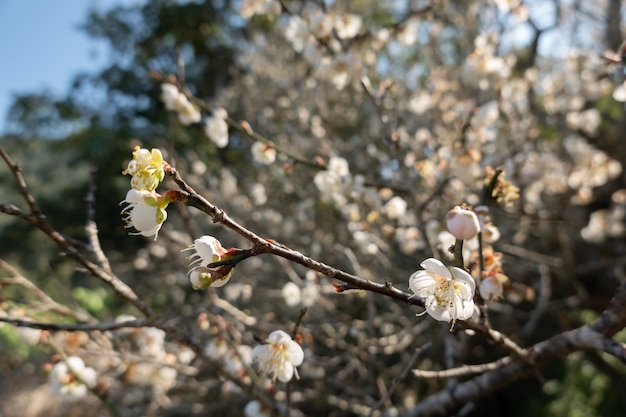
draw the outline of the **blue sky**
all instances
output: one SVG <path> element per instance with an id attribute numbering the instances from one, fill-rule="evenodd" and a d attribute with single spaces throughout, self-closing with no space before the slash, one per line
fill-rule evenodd
<path id="1" fill-rule="evenodd" d="M 91 40 L 77 28 L 83 22 L 89 10 L 93 7 L 105 9 L 120 3 L 128 4 L 143 3 L 139 0 L 0 0 L 0 134 L 5 132 L 5 119 L 13 97 L 18 93 L 38 92 L 46 89 L 58 95 L 63 95 L 68 89 L 73 76 L 79 72 L 95 70 L 104 66 L 109 58 L 105 45 Z"/>

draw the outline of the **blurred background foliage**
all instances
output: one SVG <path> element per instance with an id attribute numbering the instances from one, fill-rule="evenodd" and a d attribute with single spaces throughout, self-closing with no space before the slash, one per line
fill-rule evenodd
<path id="1" fill-rule="evenodd" d="M 393 125 L 394 140 L 404 147 L 421 128 L 432 132 L 423 155 L 437 157 L 438 143 L 462 143 L 461 128 L 470 113 L 466 98 L 479 107 L 508 87 L 502 84 L 496 93 L 463 83 L 461 71 L 479 33 L 500 32 L 499 53 L 517 58 L 508 88 L 534 69 L 524 120 L 503 120 L 496 140 L 484 146 L 484 163 L 505 164 L 512 154 L 520 167 L 528 157 L 559 151 L 568 135 L 577 134 L 624 165 L 624 106 L 605 89 L 577 109 L 598 109 L 602 121 L 593 133 L 566 125 L 567 104 L 553 105 L 571 87 L 542 91 L 546 79 L 585 75 L 584 58 L 576 68 L 561 54 L 537 51 L 540 38 L 552 32 L 565 37 L 566 48 L 597 54 L 617 43 L 605 26 L 605 15 L 616 2 L 608 0 L 581 11 L 566 1 L 529 1 L 533 30 L 518 39 L 508 29 L 515 21 L 498 18 L 493 3 L 477 1 L 443 2 L 421 20 L 417 46 L 380 48 L 370 80 L 375 87 L 392 80 L 380 106 L 387 114 L 384 124 L 361 89 L 351 86 L 339 91 L 315 79 L 311 65 L 291 49 L 280 26 L 270 17 L 258 16 L 246 22 L 238 15 L 239 2 L 154 0 L 138 6 L 115 8 L 87 15 L 83 29 L 89 37 L 106 40 L 112 46 L 109 65 L 96 74 L 78 74 L 67 97 L 55 97 L 44 91 L 18 96 L 8 117 L 10 133 L 0 139 L 0 144 L 21 167 L 31 192 L 53 226 L 70 238 L 84 242 L 91 171 L 95 172 L 95 216 L 102 245 L 117 274 L 166 318 L 189 328 L 201 311 L 225 314 L 211 302 L 221 295 L 258 320 L 255 327 L 233 322 L 247 344 L 254 344 L 252 333 L 265 335 L 277 325 L 287 326 L 298 318 L 297 309 L 278 302 L 284 282 L 306 276 L 304 270 L 270 258 L 251 259 L 237 268 L 237 280 L 220 291 L 193 292 L 187 282 L 185 255 L 178 252 L 202 234 L 215 234 L 226 247 L 248 245 L 192 210 L 174 206 L 157 242 L 128 235 L 119 213 L 130 179 L 121 175 L 135 145 L 160 148 L 197 190 L 255 232 L 277 240 L 332 265 L 373 280 L 388 279 L 401 290 L 428 250 L 424 245 L 410 251 L 401 250 L 393 231 L 403 225 L 380 218 L 380 189 L 400 182 L 398 160 L 386 136 Z M 553 295 L 543 320 L 529 335 L 521 332 L 534 307 L 534 299 L 494 306 L 493 324 L 526 345 L 590 321 L 585 315 L 601 312 L 624 273 L 626 249 L 622 235 L 591 244 L 579 236 L 594 211 L 611 207 L 613 193 L 626 187 L 624 172 L 596 187 L 584 204 L 571 205 L 574 189 L 542 194 L 540 202 L 525 200 L 525 184 L 520 184 L 523 200 L 511 210 L 494 209 L 493 216 L 506 242 L 563 262 L 550 266 Z M 392 381 L 416 348 L 432 340 L 433 346 L 419 367 L 439 369 L 444 343 L 432 337 L 443 330 L 437 325 L 426 331 L 411 311 L 384 298 L 356 293 L 335 296 L 324 277 L 315 277 L 324 297 L 304 321 L 304 346 L 315 346 L 315 359 L 298 386 L 307 400 L 296 404 L 306 415 L 357 415 L 353 404 L 360 395 L 376 398 L 376 377 Z M 215 106 L 224 106 L 234 120 L 245 120 L 266 137 L 306 158 L 343 156 L 371 188 L 374 204 L 352 202 L 361 224 L 367 223 L 365 243 L 357 240 L 341 207 L 318 197 L 312 181 L 316 171 L 282 158 L 272 166 L 261 166 L 249 155 L 250 140 L 231 130 L 228 148 L 217 149 L 206 137 L 200 125 L 182 127 L 160 102 L 161 82 L 184 68 L 184 83 L 194 95 Z M 579 352 L 541 372 L 542 378 L 519 382 L 481 401 L 469 415 L 556 416 L 619 416 L 626 403 L 619 387 L 626 386 L 624 365 L 598 354 Z M 41 233 L 19 219 L 1 215 L 0 220 L 0 256 L 54 298 L 105 321 L 130 310 L 100 284 L 78 269 Z M 42 373 L 26 364 L 43 360 L 42 350 L 21 342 L 12 326 L 0 327 L 2 377 L 8 381 L 21 373 Z M 384 27 L 400 20 L 410 5 L 414 10 L 426 2 L 335 1 L 331 5 L 363 16 L 366 27 Z M 507 253 L 504 268 L 511 279 L 539 292 L 537 262 Z M 447 191 L 432 203 L 423 220 L 441 220 L 450 204 L 460 204 L 469 191 L 480 192 L 475 183 Z M 443 382 L 406 380 L 392 402 L 406 406 L 442 386 Z M 25 207 L 6 166 L 0 165 L 0 202 Z M 28 294 L 17 287 L 1 288 L 0 303 L 26 307 Z M 497 358 L 487 342 L 474 342 L 467 359 L 477 363 Z M 430 110 L 416 114 L 407 107 L 421 90 L 433 93 Z M 589 83 L 618 82 L 607 62 Z M 423 193 L 433 189 L 419 173 L 410 178 Z M 333 396 L 314 403 L 315 392 L 325 393 L 330 385 Z M 553 6 L 561 8 L 553 22 L 543 20 Z M 350 46 L 357 48 L 374 41 L 366 37 Z M 286 1 L 295 12 L 303 3 Z M 410 335 L 405 346 L 399 332 Z M 370 365 L 354 365 L 355 357 Z"/>

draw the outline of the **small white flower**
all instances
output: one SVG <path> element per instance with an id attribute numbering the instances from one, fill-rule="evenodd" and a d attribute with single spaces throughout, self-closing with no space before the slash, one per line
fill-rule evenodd
<path id="1" fill-rule="evenodd" d="M 407 208 L 407 202 L 399 196 L 394 196 L 383 206 L 383 210 L 389 219 L 395 220 L 405 215 Z"/>
<path id="2" fill-rule="evenodd" d="M 185 250 L 192 250 L 196 251 L 188 258 L 191 269 L 189 273 L 193 289 L 203 289 L 210 286 L 215 287 L 220 287 L 226 284 L 231 277 L 234 271 L 234 267 L 230 265 L 221 266 L 216 268 L 208 268 L 209 264 L 223 260 L 222 256 L 227 252 L 218 240 L 212 236 L 204 236 L 195 240 L 193 244 Z"/>
<path id="3" fill-rule="evenodd" d="M 333 27 L 333 21 L 332 16 L 317 9 L 315 9 L 308 14 L 307 18 L 308 22 L 308 26 L 311 34 L 315 37 L 319 39 L 325 38 L 331 34 Z"/>
<path id="4" fill-rule="evenodd" d="M 429 258 L 421 263 L 422 270 L 417 271 L 410 276 L 409 281 L 410 288 L 416 295 L 425 299 L 425 306 L 427 313 L 437 320 L 446 322 L 469 319 L 474 312 L 474 303 L 473 299 L 476 287 L 476 283 L 469 273 L 457 267 L 447 267 L 437 259 Z"/>
<path id="5" fill-rule="evenodd" d="M 163 330 L 153 327 L 147 327 L 140 330 L 136 335 L 136 340 L 139 350 L 140 355 L 145 358 L 163 359 L 166 354 L 165 347 L 165 338 L 166 334 Z"/>
<path id="6" fill-rule="evenodd" d="M 161 151 L 155 148 L 150 151 L 147 149 L 137 146 L 133 152 L 133 158 L 129 163 L 126 170 L 122 172 L 124 175 L 128 174 L 132 176 L 131 181 L 131 188 L 138 190 L 146 190 L 150 191 L 154 190 L 163 179 L 165 175 L 164 170 L 164 160 Z"/>
<path id="7" fill-rule="evenodd" d="M 310 35 L 309 29 L 305 22 L 297 15 L 290 15 L 286 28 L 284 30 L 284 35 L 286 39 L 292 47 L 296 52 L 302 52 L 305 46 L 307 45 Z"/>
<path id="8" fill-rule="evenodd" d="M 197 108 L 191 103 L 183 93 L 179 93 L 176 99 L 175 104 L 175 109 L 177 113 L 179 121 L 182 125 L 187 125 L 200 122 L 201 118 L 201 114 Z"/>
<path id="9" fill-rule="evenodd" d="M 281 292 L 287 306 L 291 307 L 299 305 L 301 302 L 302 297 L 301 296 L 301 291 L 298 285 L 292 282 L 287 282 L 284 286 Z"/>
<path id="10" fill-rule="evenodd" d="M 344 14 L 336 16 L 334 25 L 338 36 L 343 39 L 356 37 L 362 26 L 362 19 L 360 16 L 352 14 Z"/>
<path id="11" fill-rule="evenodd" d="M 241 17 L 245 19 L 249 19 L 255 15 L 261 15 L 276 16 L 280 15 L 281 11 L 281 6 L 279 1 L 275 0 L 244 0 L 242 4 L 240 9 L 240 13 Z"/>
<path id="12" fill-rule="evenodd" d="M 167 216 L 165 209 L 167 205 L 167 201 L 154 191 L 141 191 L 134 189 L 128 191 L 125 199 L 121 204 L 126 203 L 129 205 L 123 209 L 121 213 L 126 215 L 124 218 L 126 228 L 134 227 L 138 233 L 132 233 L 148 237 L 153 236 L 156 241 L 158 233 Z"/>
<path id="13" fill-rule="evenodd" d="M 177 112 L 178 118 L 181 124 L 186 125 L 199 122 L 201 118 L 201 114 L 198 110 L 176 86 L 170 83 L 165 83 L 161 85 L 162 94 L 161 92 L 161 99 L 164 103 L 167 110 L 173 111 Z"/>
<path id="14" fill-rule="evenodd" d="M 296 367 L 302 363 L 304 358 L 304 353 L 301 347 L 297 342 L 293 341 L 289 335 L 283 331 L 279 330 L 271 332 L 266 344 L 255 347 L 252 353 L 253 360 L 257 362 L 260 372 L 269 376 L 274 381 L 277 379 L 283 382 L 289 382 L 295 374 L 298 379 Z"/>
<path id="15" fill-rule="evenodd" d="M 455 207 L 447 213 L 447 229 L 456 239 L 463 240 L 468 240 L 474 237 L 480 230 L 480 224 L 477 216 L 472 210 L 464 209 L 458 206 Z"/>
<path id="16" fill-rule="evenodd" d="M 176 110 L 176 103 L 178 96 L 180 93 L 178 89 L 174 84 L 168 83 L 163 83 L 161 86 L 161 100 L 164 102 L 166 109 L 171 111 Z"/>
<path id="17" fill-rule="evenodd" d="M 227 147 L 229 139 L 228 132 L 228 125 L 226 121 L 227 114 L 224 109 L 219 109 L 214 112 L 214 114 L 206 119 L 204 129 L 206 135 L 217 147 L 222 148 Z"/>
<path id="18" fill-rule="evenodd" d="M 350 174 L 348 161 L 346 159 L 339 157 L 331 157 L 328 162 L 328 171 L 336 174 L 341 177 L 344 177 Z"/>
<path id="19" fill-rule="evenodd" d="M 52 368 L 49 375 L 49 379 L 52 392 L 56 394 L 60 394 L 65 396 L 71 400 L 75 400 L 84 396 L 87 392 L 87 388 L 93 388 L 96 384 L 96 373 L 94 369 L 85 366 L 84 361 L 78 357 L 69 357 L 63 361 L 56 363 Z"/>
<path id="20" fill-rule="evenodd" d="M 276 150 L 268 145 L 264 143 L 260 142 L 256 142 L 251 146 L 251 151 L 254 161 L 264 165 L 269 165 L 275 162 L 276 158 Z"/>

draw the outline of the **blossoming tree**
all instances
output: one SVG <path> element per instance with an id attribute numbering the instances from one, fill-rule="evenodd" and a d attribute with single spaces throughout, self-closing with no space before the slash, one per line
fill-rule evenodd
<path id="1" fill-rule="evenodd" d="M 3 215 L 0 266 L 0 320 L 3 340 L 12 340 L 10 375 L 30 372 L 48 383 L 60 407 L 47 412 L 66 416 L 68 407 L 82 415 L 228 415 L 265 416 L 333 415 L 352 416 L 500 415 L 518 403 L 513 394 L 543 398 L 519 412 L 561 416 L 576 406 L 591 415 L 614 412 L 623 400 L 616 391 L 625 363 L 626 285 L 623 266 L 626 202 L 623 136 L 623 52 L 614 34 L 620 3 L 610 0 L 589 11 L 567 2 L 456 2 L 435 1 L 380 2 L 244 0 L 240 2 L 154 2 L 110 14 L 115 25 L 104 24 L 94 13 L 89 31 L 109 38 L 132 69 L 116 66 L 103 74 L 113 98 L 128 79 L 139 81 L 123 92 L 134 104 L 132 118 L 121 99 L 116 113 L 72 106 L 73 130 L 65 144 L 87 151 L 95 162 L 90 172 L 80 160 L 62 175 L 86 186 L 56 207 L 45 200 L 63 184 L 52 170 L 35 166 L 21 147 L 3 139 L 0 154 L 4 162 L 0 211 Z M 569 34 L 574 28 L 606 38 L 596 45 L 569 37 L 557 49 L 553 34 Z M 57 151 L 59 171 L 74 154 L 47 143 L 43 152 Z M 46 239 L 40 251 L 24 251 L 34 230 Z M 37 349 L 49 359 L 37 372 L 25 365 L 38 360 Z M 131 17 L 145 22 L 153 37 L 133 28 Z M 78 200 L 86 215 L 67 215 Z M 588 16 L 609 16 L 606 29 Z M 17 401 L 2 414 L 20 416 Z M 585 397 L 586 381 L 593 381 L 593 399 Z M 45 175 L 46 192 L 38 186 L 37 171 Z M 46 255 L 56 260 L 46 268 L 41 264 Z M 102 131 L 117 132 L 102 143 Z"/>

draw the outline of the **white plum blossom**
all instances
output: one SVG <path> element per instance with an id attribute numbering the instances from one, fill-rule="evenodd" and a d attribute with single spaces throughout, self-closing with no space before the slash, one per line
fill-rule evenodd
<path id="1" fill-rule="evenodd" d="M 287 306 L 291 307 L 296 306 L 300 304 L 302 300 L 300 287 L 296 284 L 292 282 L 287 282 L 284 286 L 281 292 L 283 298 Z"/>
<path id="2" fill-rule="evenodd" d="M 281 12 L 281 6 L 279 0 L 244 0 L 241 5 L 240 12 L 241 17 L 245 19 L 250 19 L 252 16 L 257 15 L 278 16 Z"/>
<path id="3" fill-rule="evenodd" d="M 346 159 L 339 157 L 331 157 L 328 162 L 327 166 L 327 170 L 318 172 L 314 178 L 314 183 L 323 196 L 329 198 L 333 199 L 336 203 L 340 205 L 345 203 L 345 198 L 342 194 L 349 183 L 351 178 L 350 177 L 349 165 Z"/>
<path id="4" fill-rule="evenodd" d="M 193 123 L 198 123 L 201 119 L 201 115 L 199 111 L 187 98 L 184 94 L 180 93 L 177 98 L 175 105 L 179 121 L 183 125 L 189 125 Z"/>
<path id="5" fill-rule="evenodd" d="M 193 123 L 197 123 L 201 120 L 201 115 L 199 111 L 175 85 L 170 83 L 164 83 L 161 87 L 162 91 L 161 95 L 161 99 L 164 103 L 167 110 L 173 111 L 177 112 L 178 118 L 181 124 L 186 125 Z"/>
<path id="6" fill-rule="evenodd" d="M 297 15 L 290 15 L 287 25 L 284 31 L 284 35 L 286 39 L 290 44 L 293 49 L 297 52 L 302 52 L 304 48 L 308 43 L 310 35 L 309 29 L 305 21 Z"/>
<path id="7" fill-rule="evenodd" d="M 291 380 L 294 375 L 298 378 L 296 367 L 302 363 L 304 358 L 304 353 L 300 345 L 296 342 L 286 333 L 280 330 L 277 330 L 270 333 L 266 344 L 255 347 L 252 353 L 253 361 L 258 364 L 259 371 L 263 374 L 267 375 L 274 381 L 277 379 L 283 382 L 287 382 Z"/>
<path id="8" fill-rule="evenodd" d="M 251 151 L 254 161 L 264 165 L 269 165 L 275 162 L 276 158 L 276 150 L 270 146 L 264 143 L 260 142 L 256 142 L 251 146 Z"/>
<path id="9" fill-rule="evenodd" d="M 409 277 L 409 287 L 416 295 L 425 299 L 426 312 L 436 320 L 450 322 L 454 325 L 457 320 L 468 320 L 474 313 L 474 303 L 473 299 L 476 288 L 476 283 L 469 273 L 457 267 L 447 267 L 440 261 L 431 257 L 421 263 L 422 270 L 417 271 Z"/>
<path id="10" fill-rule="evenodd" d="M 399 196 L 393 196 L 383 207 L 383 211 L 389 219 L 395 220 L 400 218 L 405 215 L 407 208 L 407 202 Z"/>
<path id="11" fill-rule="evenodd" d="M 95 370 L 85 366 L 84 362 L 81 358 L 72 356 L 55 364 L 52 368 L 49 375 L 50 386 L 53 393 L 62 395 L 71 400 L 76 400 L 84 396 L 87 392 L 88 388 L 92 388 L 96 386 L 96 381 L 97 375 Z"/>
<path id="12" fill-rule="evenodd" d="M 311 34 L 315 37 L 319 39 L 325 38 L 331 34 L 333 27 L 333 21 L 332 16 L 317 9 L 310 11 L 307 17 L 308 22 L 308 26 Z"/>
<path id="13" fill-rule="evenodd" d="M 161 99 L 164 103 L 167 110 L 173 111 L 176 110 L 176 102 L 180 93 L 178 89 L 174 84 L 168 83 L 163 83 L 161 86 L 162 93 L 161 94 Z"/>
<path id="14" fill-rule="evenodd" d="M 348 161 L 346 159 L 339 157 L 331 157 L 328 162 L 328 171 L 332 172 L 336 174 L 341 177 L 344 177 L 350 174 Z"/>
<path id="15" fill-rule="evenodd" d="M 165 338 L 166 334 L 163 330 L 153 327 L 141 328 L 136 334 L 136 340 L 141 356 L 147 358 L 161 359 L 165 357 L 166 353 L 165 348 Z"/>
<path id="16" fill-rule="evenodd" d="M 469 240 L 476 236 L 479 231 L 480 233 L 480 224 L 477 215 L 472 210 L 461 208 L 460 206 L 456 206 L 447 213 L 447 229 L 456 239 L 463 240 Z"/>
<path id="17" fill-rule="evenodd" d="M 227 147 L 229 139 L 228 132 L 228 125 L 225 119 L 227 118 L 227 112 L 221 108 L 215 110 L 212 116 L 208 117 L 205 121 L 204 130 L 207 136 L 217 147 L 222 148 Z"/>
<path id="18" fill-rule="evenodd" d="M 411 18 L 404 23 L 400 30 L 397 34 L 397 38 L 400 43 L 405 46 L 409 46 L 414 44 L 418 41 L 419 27 L 420 21 L 415 18 Z"/>
<path id="19" fill-rule="evenodd" d="M 121 213 L 127 215 L 123 218 L 126 228 L 134 227 L 138 233 L 131 233 L 148 237 L 153 236 L 156 241 L 160 229 L 163 223 L 167 218 L 167 213 L 165 209 L 168 203 L 167 199 L 161 197 L 158 193 L 151 191 L 131 189 L 128 192 L 125 199 L 121 204 L 127 203 L 128 205 L 123 209 Z"/>
<path id="20" fill-rule="evenodd" d="M 226 284 L 231 277 L 234 271 L 234 266 L 228 265 L 212 268 L 208 268 L 209 264 L 223 260 L 223 255 L 227 253 L 219 241 L 215 237 L 206 235 L 194 240 L 193 244 L 185 250 L 192 250 L 195 252 L 188 258 L 191 268 L 189 272 L 191 284 L 194 289 L 203 289 L 209 287 L 220 287 Z"/>
<path id="21" fill-rule="evenodd" d="M 356 36 L 361 29 L 362 25 L 362 19 L 360 16 L 352 14 L 342 14 L 335 17 L 334 26 L 338 36 L 343 39 L 352 38 Z"/>
<path id="22" fill-rule="evenodd" d="M 154 148 L 150 151 L 147 149 L 137 146 L 133 152 L 133 158 L 128 164 L 127 169 L 123 171 L 123 175 L 127 174 L 132 176 L 131 181 L 131 188 L 138 190 L 142 190 L 153 191 L 164 178 L 164 161 L 161 150 Z"/>

